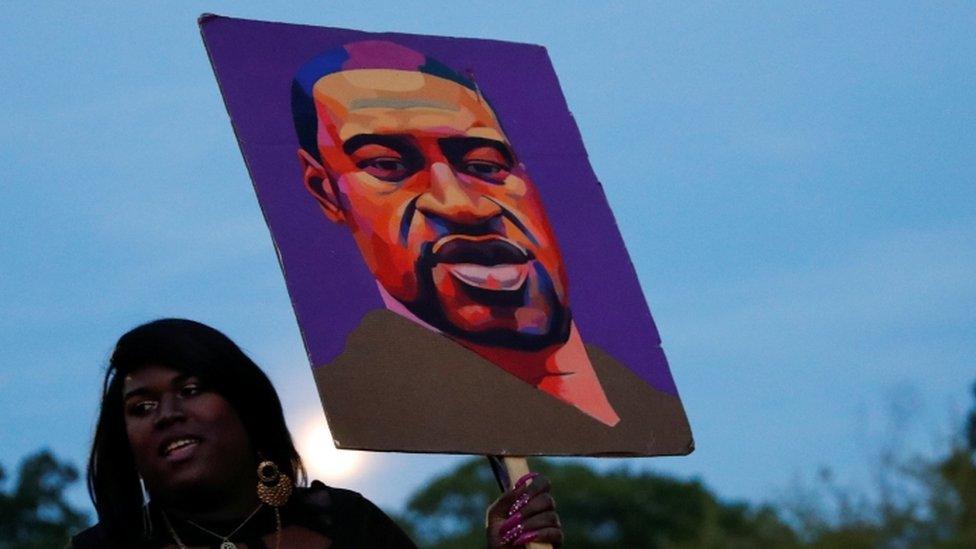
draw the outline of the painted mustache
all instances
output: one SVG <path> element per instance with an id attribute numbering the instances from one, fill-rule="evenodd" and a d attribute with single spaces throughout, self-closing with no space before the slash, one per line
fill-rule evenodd
<path id="1" fill-rule="evenodd" d="M 483 290 L 509 292 L 519 290 L 525 282 L 529 269 L 528 263 L 534 258 L 533 254 L 516 243 L 497 235 L 470 236 L 466 235 L 450 235 L 439 240 L 432 248 L 432 253 L 435 267 L 446 270 L 451 276 L 465 285 Z"/>
<path id="2" fill-rule="evenodd" d="M 470 263 L 488 266 L 500 264 L 517 264 L 526 263 L 534 259 L 534 255 L 528 250 L 508 239 L 498 235 L 448 235 L 438 240 L 431 249 L 435 263 Z"/>

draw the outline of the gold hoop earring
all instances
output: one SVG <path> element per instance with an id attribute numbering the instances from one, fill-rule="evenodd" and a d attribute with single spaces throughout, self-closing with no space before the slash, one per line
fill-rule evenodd
<path id="1" fill-rule="evenodd" d="M 257 488 L 257 494 L 259 498 L 263 503 L 273 507 L 280 507 L 288 501 L 293 489 L 293 482 L 287 475 L 281 472 L 276 464 L 268 459 L 259 463 L 257 470 L 258 479 Z"/>

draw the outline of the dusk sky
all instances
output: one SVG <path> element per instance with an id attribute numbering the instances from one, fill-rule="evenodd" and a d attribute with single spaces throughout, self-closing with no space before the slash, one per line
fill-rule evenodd
<path id="1" fill-rule="evenodd" d="M 870 488 L 875 457 L 889 445 L 930 455 L 946 447 L 968 406 L 976 372 L 976 8 L 967 3 L 625 3 L 487 2 L 445 3 L 397 2 L 272 2 L 105 3 L 7 2 L 0 15 L 0 221 L 0 462 L 9 473 L 23 456 L 45 447 L 82 468 L 87 457 L 105 364 L 118 336 L 137 324 L 167 315 L 197 319 L 223 330 L 267 370 L 282 396 L 290 425 L 315 477 L 362 492 L 387 509 L 401 509 L 408 494 L 464 458 L 452 456 L 325 452 L 331 444 L 278 263 L 197 29 L 200 13 L 357 29 L 510 40 L 546 46 L 647 296 L 698 446 L 690 457 L 587 460 L 599 467 L 627 466 L 701 480 L 723 497 L 763 501 L 782 499 L 824 467 L 832 468 L 840 482 Z M 71 500 L 91 511 L 80 482 L 71 490 Z"/>

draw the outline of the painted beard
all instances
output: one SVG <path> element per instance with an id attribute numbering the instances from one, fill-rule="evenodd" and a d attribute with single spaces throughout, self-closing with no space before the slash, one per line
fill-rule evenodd
<path id="1" fill-rule="evenodd" d="M 528 250 L 498 235 L 471 236 L 454 234 L 424 245 L 415 267 L 419 290 L 417 299 L 404 305 L 417 317 L 446 334 L 456 338 L 483 345 L 529 351 L 535 351 L 566 342 L 570 334 L 571 312 L 560 300 L 550 275 Z M 459 325 L 447 309 L 456 307 L 458 301 L 487 310 L 487 323 L 512 325 L 470 329 Z M 445 296 L 438 288 L 439 284 L 456 288 L 458 296 Z M 520 317 L 531 316 L 539 320 L 524 327 L 516 319 Z M 520 311 L 535 311 L 534 315 L 516 315 Z"/>

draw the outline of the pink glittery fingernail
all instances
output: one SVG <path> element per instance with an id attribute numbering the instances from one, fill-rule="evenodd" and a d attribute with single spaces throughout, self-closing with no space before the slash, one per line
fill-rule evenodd
<path id="1" fill-rule="evenodd" d="M 539 476 L 539 473 L 535 472 L 531 472 L 524 475 L 518 479 L 514 486 L 514 489 L 518 489 L 525 485 L 529 481 Z"/>
<path id="2" fill-rule="evenodd" d="M 531 531 L 525 533 L 514 541 L 513 545 L 517 546 L 526 544 L 536 539 L 540 534 L 536 531 Z"/>
<path id="3" fill-rule="evenodd" d="M 514 541 L 522 536 L 524 532 L 524 528 L 522 524 L 516 524 L 514 528 L 505 533 L 501 536 L 501 540 L 504 545 L 511 545 Z"/>
<path id="4" fill-rule="evenodd" d="M 522 518 L 522 514 L 517 511 L 513 514 L 501 524 L 500 531 L 505 532 L 511 529 L 517 524 L 521 522 Z"/>
<path id="5" fill-rule="evenodd" d="M 513 503 L 508 512 L 508 516 L 510 517 L 521 510 L 528 502 L 530 498 L 529 494 L 524 493 Z"/>

